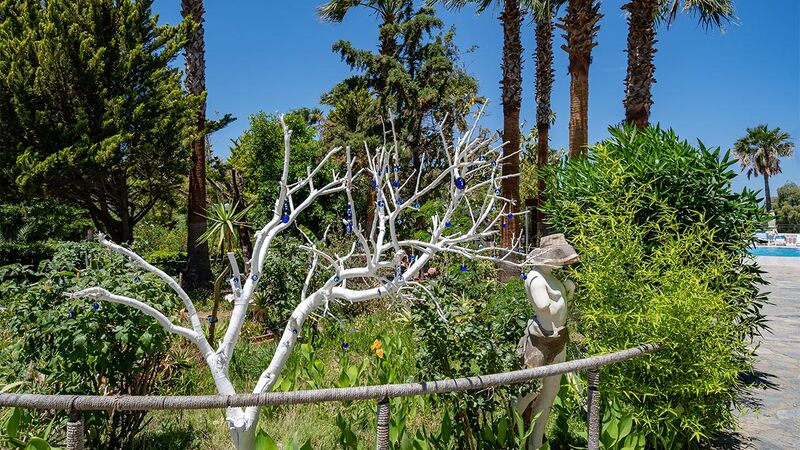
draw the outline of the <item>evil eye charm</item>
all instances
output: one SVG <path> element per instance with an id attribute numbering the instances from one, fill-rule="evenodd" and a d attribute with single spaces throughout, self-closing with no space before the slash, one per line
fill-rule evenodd
<path id="1" fill-rule="evenodd" d="M 75 311 L 74 310 L 70 310 L 69 313 L 69 317 L 72 319 L 74 319 L 76 316 L 77 315 Z"/>
<path id="2" fill-rule="evenodd" d="M 385 203 L 383 200 L 379 200 L 377 203 L 379 207 L 384 207 Z"/>
<path id="3" fill-rule="evenodd" d="M 415 209 L 419 209 L 421 206 L 420 202 L 416 201 L 418 202 L 413 203 L 415 204 L 413 205 Z"/>
<path id="4" fill-rule="evenodd" d="M 485 161 L 485 157 L 484 155 L 480 155 L 478 159 L 478 160 L 482 162 Z"/>
<path id="5" fill-rule="evenodd" d="M 373 178 L 370 182 L 370 183 L 373 187 L 377 187 L 377 181 L 374 179 Z"/>
<path id="6" fill-rule="evenodd" d="M 491 167 L 496 167 L 497 165 L 497 164 L 496 160 L 494 160 L 490 163 Z"/>
<path id="7" fill-rule="evenodd" d="M 98 303 L 94 303 L 92 306 L 92 309 L 96 311 L 99 310 L 100 306 Z"/>
<path id="8" fill-rule="evenodd" d="M 334 278 L 334 282 L 338 283 L 339 281 L 340 283 L 341 279 L 337 274 Z"/>
<path id="9" fill-rule="evenodd" d="M 402 205 L 403 202 L 401 198 L 397 198 L 399 199 L 396 199 L 396 204 L 398 205 Z"/>
<path id="10" fill-rule="evenodd" d="M 287 214 L 283 214 L 281 218 L 282 222 L 283 223 L 285 224 L 289 222 L 290 218 Z"/>
<path id="11" fill-rule="evenodd" d="M 462 264 L 460 267 L 460 271 L 463 272 L 467 272 L 468 270 L 467 266 L 466 264 Z"/>
<path id="12" fill-rule="evenodd" d="M 395 173 L 399 172 L 400 168 L 400 166 L 396 164 L 395 164 L 393 169 Z"/>
<path id="13" fill-rule="evenodd" d="M 398 218 L 396 221 L 396 222 L 398 225 L 402 224 L 403 220 L 402 222 L 402 218 Z"/>
<path id="14" fill-rule="evenodd" d="M 392 186 L 396 188 L 400 186 L 400 185 L 399 181 L 396 180 L 392 182 Z"/>
<path id="15" fill-rule="evenodd" d="M 523 273 L 525 272 L 520 272 L 520 277 L 522 280 L 526 280 L 527 278 L 527 274 Z"/>
<path id="16" fill-rule="evenodd" d="M 346 232 L 348 233 L 352 233 L 353 231 L 353 225 L 351 223 L 347 223 L 345 227 Z"/>
<path id="17" fill-rule="evenodd" d="M 450 221 L 446 221 L 448 222 L 445 222 L 445 227 L 448 228 L 452 226 L 450 225 L 452 225 Z"/>
<path id="18" fill-rule="evenodd" d="M 141 278 L 137 275 L 133 278 L 133 280 L 135 283 L 139 283 L 141 282 Z"/>
<path id="19" fill-rule="evenodd" d="M 513 213 L 509 213 L 507 216 L 508 219 L 513 219 L 514 215 L 513 217 Z"/>
<path id="20" fill-rule="evenodd" d="M 462 177 L 458 177 L 455 179 L 455 183 L 456 187 L 460 190 L 463 190 L 465 187 L 466 186 L 465 181 Z"/>
<path id="21" fill-rule="evenodd" d="M 258 276 L 257 274 L 253 274 L 251 277 L 252 281 L 254 281 L 254 282 L 258 280 Z"/>
<path id="22" fill-rule="evenodd" d="M 342 346 L 341 344 L 343 350 L 348 350 L 349 346 L 349 343 L 345 341 L 346 342 L 342 342 Z"/>
<path id="23" fill-rule="evenodd" d="M 499 195 L 501 194 L 501 190 L 498 188 L 496 188 L 495 191 L 495 195 Z"/>

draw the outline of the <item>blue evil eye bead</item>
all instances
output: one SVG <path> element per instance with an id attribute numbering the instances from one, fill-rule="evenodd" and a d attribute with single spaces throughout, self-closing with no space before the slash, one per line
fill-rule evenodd
<path id="1" fill-rule="evenodd" d="M 257 274 L 253 274 L 251 277 L 252 281 L 256 281 L 258 280 L 258 276 Z"/>
<path id="2" fill-rule="evenodd" d="M 134 276 L 133 280 L 135 283 L 139 283 L 141 282 L 141 278 L 137 275 L 135 276 Z"/>
<path id="3" fill-rule="evenodd" d="M 290 219 L 289 215 L 285 214 L 283 214 L 281 219 L 284 224 L 288 223 Z"/>
<path id="4" fill-rule="evenodd" d="M 96 311 L 97 310 L 99 310 L 100 306 L 98 303 L 94 303 L 92 306 L 92 309 Z"/>
<path id="5" fill-rule="evenodd" d="M 507 228 L 508 224 L 507 223 L 503 223 L 502 226 L 502 228 L 505 228 L 503 229 Z"/>
<path id="6" fill-rule="evenodd" d="M 413 206 L 415 207 L 413 208 L 419 209 L 421 206 L 420 202 L 416 201 Z"/>
<path id="7" fill-rule="evenodd" d="M 298 334 L 298 330 L 296 329 L 292 329 L 292 333 L 293 335 L 297 335 Z"/>
<path id="8" fill-rule="evenodd" d="M 416 259 L 416 255 L 412 254 L 411 256 L 410 254 L 410 262 L 414 263 Z"/>
<path id="9" fill-rule="evenodd" d="M 455 183 L 456 187 L 460 190 L 463 190 L 465 187 L 466 186 L 465 181 L 462 177 L 458 177 L 455 179 Z"/>
<path id="10" fill-rule="evenodd" d="M 240 283 L 240 279 L 235 277 L 233 279 L 234 284 L 238 286 Z"/>
<path id="11" fill-rule="evenodd" d="M 309 262 L 308 267 L 310 270 L 313 266 L 313 264 L 311 263 L 310 264 Z"/>
<path id="12" fill-rule="evenodd" d="M 345 227 L 346 232 L 348 233 L 352 233 L 353 231 L 353 227 L 352 223 L 347 223 Z"/>
<path id="13" fill-rule="evenodd" d="M 480 249 L 484 248 L 484 244 L 483 243 L 479 243 L 478 246 L 479 250 Z"/>
<path id="14" fill-rule="evenodd" d="M 381 295 L 381 290 L 379 287 L 377 290 L 377 294 L 380 295 Z"/>
<path id="15" fill-rule="evenodd" d="M 497 205 L 493 205 L 492 207 L 492 211 L 496 211 L 497 209 Z"/>
<path id="16" fill-rule="evenodd" d="M 500 188 L 496 188 L 495 191 L 495 195 L 500 195 L 501 193 L 501 192 Z"/>
<path id="17" fill-rule="evenodd" d="M 374 187 L 377 187 L 377 181 L 375 179 L 371 179 L 373 180 L 370 180 L 370 184 Z"/>
<path id="18" fill-rule="evenodd" d="M 341 278 L 337 275 L 335 275 L 334 278 L 334 282 L 338 282 L 337 283 L 341 281 Z"/>
<path id="19" fill-rule="evenodd" d="M 495 160 L 493 160 L 490 165 L 492 166 L 490 167 L 496 167 L 497 165 L 497 161 Z"/>
<path id="20" fill-rule="evenodd" d="M 69 317 L 73 319 L 75 318 L 77 314 L 76 313 L 74 310 L 70 310 L 69 313 Z"/>
<path id="21" fill-rule="evenodd" d="M 467 266 L 466 264 L 462 264 L 460 267 L 460 271 L 463 272 L 467 272 L 468 270 Z"/>
<path id="22" fill-rule="evenodd" d="M 513 217 L 513 213 L 510 213 L 507 215 L 508 219 L 513 219 L 514 215 Z"/>
<path id="23" fill-rule="evenodd" d="M 396 204 L 398 205 L 402 205 L 403 202 L 401 198 L 397 198 L 399 199 L 396 199 Z"/>
<path id="24" fill-rule="evenodd" d="M 485 161 L 485 157 L 484 155 L 480 155 L 478 159 L 478 160 L 482 162 Z"/>
<path id="25" fill-rule="evenodd" d="M 452 225 L 450 221 L 446 221 L 448 222 L 445 222 L 445 227 L 449 228 Z"/>
<path id="26" fill-rule="evenodd" d="M 396 180 L 392 182 L 392 186 L 396 188 L 400 186 L 400 185 L 399 181 Z"/>
<path id="27" fill-rule="evenodd" d="M 520 272 L 520 277 L 522 280 L 526 280 L 527 278 L 527 274 L 523 273 L 525 272 Z"/>
<path id="28" fill-rule="evenodd" d="M 468 168 L 469 171 L 473 171 L 475 169 L 475 165 L 473 164 L 471 164 Z"/>
<path id="29" fill-rule="evenodd" d="M 402 222 L 402 218 L 398 218 L 396 221 L 396 222 L 398 225 L 402 224 L 403 220 Z"/>
<path id="30" fill-rule="evenodd" d="M 386 203 L 382 200 L 379 200 L 377 203 L 379 207 L 383 207 L 385 204 Z"/>
<path id="31" fill-rule="evenodd" d="M 341 344 L 343 350 L 347 350 L 349 347 L 349 343 L 345 341 L 346 342 L 342 342 L 342 346 Z"/>
<path id="32" fill-rule="evenodd" d="M 350 204 L 348 203 L 346 207 L 347 207 L 348 210 L 351 210 L 352 208 L 352 204 Z"/>
<path id="33" fill-rule="evenodd" d="M 395 164 L 393 169 L 395 173 L 399 172 L 400 168 L 401 167 L 397 164 Z"/>

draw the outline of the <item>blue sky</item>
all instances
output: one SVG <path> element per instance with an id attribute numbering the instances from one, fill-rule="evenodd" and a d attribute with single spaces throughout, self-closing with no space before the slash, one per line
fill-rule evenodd
<path id="1" fill-rule="evenodd" d="M 659 29 L 651 121 L 675 129 L 682 138 L 728 149 L 748 128 L 763 122 L 791 133 L 796 143 L 800 137 L 800 3 L 796 0 L 741 1 L 736 2 L 738 19 L 723 31 L 702 29 L 692 15 L 683 15 L 669 28 Z M 319 1 L 270 2 L 234 0 L 206 0 L 206 30 L 208 113 L 212 118 L 231 112 L 238 120 L 211 138 L 214 154 L 227 157 L 231 140 L 248 128 L 248 116 L 259 111 L 284 112 L 303 106 L 319 106 L 319 97 L 351 72 L 330 49 L 338 39 L 350 40 L 359 48 L 377 48 L 377 19 L 363 10 L 348 15 L 342 24 L 322 23 L 314 13 Z M 620 1 L 603 1 L 603 17 L 590 73 L 590 142 L 607 137 L 607 127 L 623 119 L 622 97 L 626 63 L 626 25 Z M 462 50 L 478 47 L 463 56 L 464 67 L 479 80 L 481 93 L 492 101 L 482 125 L 498 130 L 502 127 L 499 84 L 502 35 L 496 8 L 478 16 L 470 6 L 459 12 L 440 11 L 447 25 L 456 25 L 456 42 Z M 557 148 L 568 146 L 569 83 L 566 54 L 558 47 L 564 42 L 559 29 L 555 41 L 555 81 L 552 103 L 558 119 L 551 133 L 551 145 Z M 530 125 L 535 120 L 533 54 L 535 49 L 532 24 L 527 20 L 523 27 L 524 62 L 522 119 Z M 771 181 L 773 191 L 789 180 L 800 184 L 800 151 L 782 162 L 783 173 Z M 179 0 L 154 0 L 154 10 L 166 24 L 180 21 Z M 737 190 L 744 186 L 763 189 L 763 182 L 740 175 L 734 184 Z"/>

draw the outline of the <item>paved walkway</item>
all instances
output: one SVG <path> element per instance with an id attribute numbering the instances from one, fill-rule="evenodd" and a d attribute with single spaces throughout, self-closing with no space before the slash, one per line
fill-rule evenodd
<path id="1" fill-rule="evenodd" d="M 782 257 L 759 257 L 758 262 L 766 272 L 765 276 L 770 283 L 767 289 L 771 303 L 763 308 L 771 331 L 764 334 L 761 346 L 758 351 L 759 361 L 756 367 L 767 389 L 752 392 L 752 400 L 759 410 L 742 416 L 740 435 L 743 447 L 767 450 L 800 448 L 800 258 Z"/>

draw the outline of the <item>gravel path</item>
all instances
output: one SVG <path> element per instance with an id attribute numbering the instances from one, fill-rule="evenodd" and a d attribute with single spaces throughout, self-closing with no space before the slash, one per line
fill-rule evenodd
<path id="1" fill-rule="evenodd" d="M 739 435 L 741 447 L 767 450 L 800 448 L 800 258 L 784 257 L 759 257 L 758 262 L 766 272 L 765 276 L 770 283 L 765 290 L 769 292 L 772 304 L 764 307 L 763 312 L 766 316 L 772 332 L 765 332 L 759 350 L 758 375 L 765 386 L 765 390 L 757 390 L 752 393 L 752 401 L 758 409 L 741 417 Z"/>

